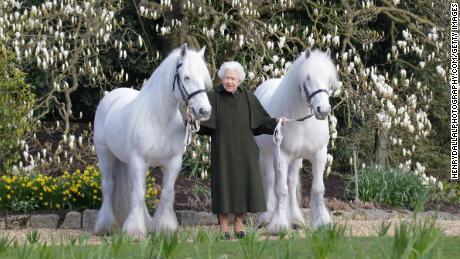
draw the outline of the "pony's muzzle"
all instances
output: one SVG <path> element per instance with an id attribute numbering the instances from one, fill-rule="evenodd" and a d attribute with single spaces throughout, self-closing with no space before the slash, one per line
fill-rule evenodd
<path id="1" fill-rule="evenodd" d="M 211 109 L 209 109 L 211 108 L 207 109 L 203 107 L 201 107 L 198 109 L 198 113 L 197 116 L 199 120 L 205 120 L 209 119 L 211 113 Z"/>
<path id="2" fill-rule="evenodd" d="M 324 120 L 327 117 L 331 110 L 331 106 L 330 105 L 328 106 L 317 106 L 315 112 L 315 117 L 320 120 Z"/>

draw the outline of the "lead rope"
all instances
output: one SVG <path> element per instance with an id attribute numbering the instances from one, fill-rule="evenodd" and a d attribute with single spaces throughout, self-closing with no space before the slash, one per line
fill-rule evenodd
<path id="1" fill-rule="evenodd" d="M 276 172 L 280 172 L 281 168 L 280 167 L 281 147 L 280 148 L 283 137 L 283 135 L 281 129 L 283 125 L 281 123 L 281 119 L 277 124 L 274 131 L 273 136 L 273 141 L 275 145 L 274 156 L 275 164 L 275 168 Z M 307 115 L 299 119 L 286 119 L 286 122 L 301 122 L 312 117 L 315 114 L 311 114 Z"/>
<path id="2" fill-rule="evenodd" d="M 187 147 L 191 142 L 191 136 L 190 129 L 191 127 L 189 122 L 188 120 L 186 121 L 185 130 L 184 147 L 184 152 L 186 152 Z"/>
<path id="3" fill-rule="evenodd" d="M 283 137 L 282 133 L 281 128 L 282 127 L 281 120 L 279 120 L 275 128 L 273 135 L 273 141 L 275 144 L 274 156 L 275 164 L 275 172 L 278 174 L 281 170 L 280 166 L 281 148 L 281 144 Z"/>
<path id="4" fill-rule="evenodd" d="M 186 107 L 186 114 L 190 114 L 190 118 L 186 120 L 185 130 L 184 147 L 184 152 L 186 151 L 187 147 L 191 142 L 192 138 L 192 133 L 195 133 L 199 131 L 200 127 L 200 121 L 193 118 L 193 114 L 189 112 L 190 107 Z"/>
<path id="5" fill-rule="evenodd" d="M 275 144 L 279 146 L 281 143 L 283 136 L 281 131 L 281 127 L 283 126 L 281 123 L 281 121 L 279 121 L 276 126 L 273 135 L 273 141 Z M 286 122 L 300 122 L 310 118 L 315 114 L 310 114 L 306 116 L 299 119 L 286 119 Z"/>

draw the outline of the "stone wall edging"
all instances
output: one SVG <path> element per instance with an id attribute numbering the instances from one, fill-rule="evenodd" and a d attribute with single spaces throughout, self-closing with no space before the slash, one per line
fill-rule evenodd
<path id="1" fill-rule="evenodd" d="M 90 232 L 93 230 L 98 210 L 87 209 L 81 213 L 77 211 L 71 211 L 67 213 L 62 223 L 59 225 L 59 216 L 55 214 L 29 215 L 6 215 L 0 218 L 0 229 L 44 228 L 79 229 Z M 398 210 L 388 211 L 380 209 L 356 209 L 352 210 L 336 210 L 331 212 L 334 221 L 361 220 L 379 220 L 402 219 L 411 219 L 413 212 L 406 210 Z M 206 211 L 182 210 L 178 210 L 176 213 L 179 224 L 183 226 L 215 225 L 218 224 L 216 215 Z M 438 211 L 426 211 L 418 214 L 422 217 L 431 218 L 435 218 L 439 220 L 460 220 L 460 213 L 450 213 Z M 253 213 L 249 213 L 247 217 L 247 221 L 257 222 L 257 214 Z M 310 209 L 302 209 L 306 222 L 309 222 L 310 216 Z M 230 222 L 234 219 L 230 216 Z"/>

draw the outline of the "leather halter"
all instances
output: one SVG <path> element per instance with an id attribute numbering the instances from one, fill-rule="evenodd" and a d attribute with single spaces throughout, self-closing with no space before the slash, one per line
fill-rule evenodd
<path id="1" fill-rule="evenodd" d="M 188 106 L 189 100 L 195 96 L 201 93 L 206 93 L 206 89 L 200 89 L 189 94 L 185 88 L 180 77 L 179 72 L 179 68 L 184 64 L 177 61 L 176 69 L 173 82 L 173 86 L 172 91 L 174 92 L 176 85 L 179 90 L 186 109 L 192 108 Z M 200 127 L 200 122 L 194 118 L 193 113 L 190 119 L 186 121 L 185 128 L 184 150 L 191 142 L 192 132 L 197 132 Z"/>
<path id="2" fill-rule="evenodd" d="M 175 89 L 176 84 L 177 82 L 177 88 L 178 88 L 180 92 L 185 105 L 186 106 L 188 106 L 188 101 L 196 95 L 197 95 L 201 93 L 206 93 L 206 90 L 204 89 L 200 89 L 189 94 L 187 90 L 185 88 L 181 80 L 179 73 L 179 69 L 182 65 L 183 64 L 178 62 L 176 66 L 176 69 L 174 78 L 172 91 L 176 90 Z"/>
<path id="3" fill-rule="evenodd" d="M 311 99 L 316 95 L 322 92 L 324 92 L 328 95 L 329 95 L 327 90 L 325 89 L 319 89 L 315 91 L 311 94 L 309 94 L 309 92 L 304 81 L 302 85 L 300 86 L 299 84 L 299 88 L 300 92 L 302 92 L 301 88 L 303 88 L 305 96 L 308 102 L 309 107 L 311 108 Z M 310 114 L 305 116 L 299 119 L 295 119 L 294 121 L 303 121 L 307 119 L 308 119 L 314 115 L 313 113 Z"/>
<path id="4" fill-rule="evenodd" d="M 308 102 L 310 103 L 311 99 L 317 94 L 320 94 L 318 93 L 325 92 L 328 96 L 328 91 L 325 89 L 319 89 L 310 94 L 309 93 L 309 92 L 306 86 L 305 81 L 304 81 L 302 85 L 302 87 L 304 91 L 305 96 Z"/>

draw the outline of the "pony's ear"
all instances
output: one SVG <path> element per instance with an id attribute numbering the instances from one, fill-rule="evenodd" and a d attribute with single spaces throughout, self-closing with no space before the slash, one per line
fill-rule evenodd
<path id="1" fill-rule="evenodd" d="M 309 57 L 311 53 L 311 48 L 308 48 L 305 52 L 305 57 L 308 58 L 309 58 Z"/>
<path id="2" fill-rule="evenodd" d="M 187 50 L 187 43 L 185 43 L 181 46 L 181 50 L 180 53 L 181 57 L 185 57 Z"/>
<path id="3" fill-rule="evenodd" d="M 329 58 L 331 55 L 331 53 L 330 48 L 327 48 L 326 53 L 326 54 Z"/>
<path id="4" fill-rule="evenodd" d="M 203 57 L 204 57 L 205 49 L 206 49 L 206 45 L 204 46 L 203 46 L 199 52 L 199 54 Z"/>

